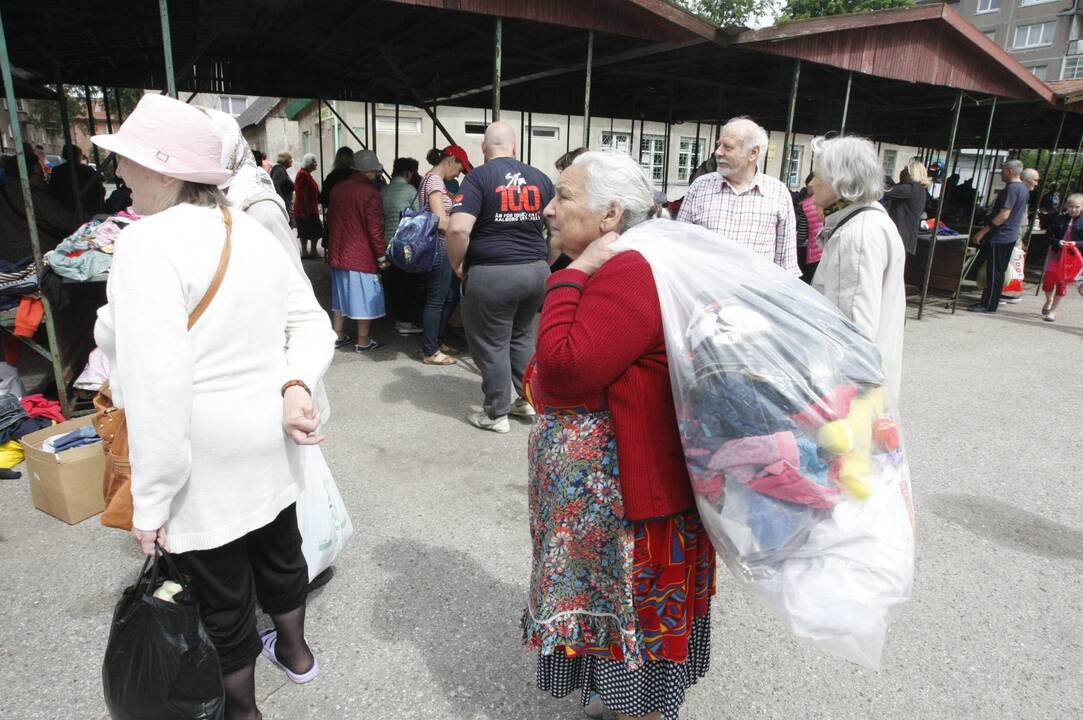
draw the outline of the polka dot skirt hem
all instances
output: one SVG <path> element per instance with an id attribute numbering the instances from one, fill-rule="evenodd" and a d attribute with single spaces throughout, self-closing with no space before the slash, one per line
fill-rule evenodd
<path id="1" fill-rule="evenodd" d="M 561 649 L 552 654 L 539 656 L 536 680 L 538 688 L 562 699 L 576 690 L 581 690 L 584 708 L 589 702 L 592 691 L 598 693 L 606 707 L 615 712 L 635 717 L 661 711 L 664 720 L 677 720 L 687 690 L 709 671 L 710 660 L 710 613 L 694 621 L 689 639 L 688 660 L 683 663 L 660 660 L 648 663 L 632 672 L 624 662 L 584 654 L 569 659 Z"/>

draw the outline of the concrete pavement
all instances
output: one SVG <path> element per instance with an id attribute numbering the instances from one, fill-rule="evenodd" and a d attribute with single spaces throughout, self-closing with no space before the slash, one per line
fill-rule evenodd
<path id="1" fill-rule="evenodd" d="M 1068 297 L 1055 324 L 1041 322 L 1034 296 L 993 316 L 932 312 L 907 326 L 902 411 L 913 476 L 919 538 L 915 594 L 891 627 L 882 672 L 870 672 L 805 649 L 738 588 L 722 566 L 713 613 L 712 672 L 689 693 L 682 717 L 687 720 L 760 719 L 1067 719 L 1083 717 L 1083 483 L 1078 424 L 1082 413 L 1083 298 Z M 402 719 L 541 720 L 581 718 L 576 699 L 553 700 L 533 688 L 534 656 L 521 648 L 518 621 L 525 599 L 530 560 L 526 492 L 527 422 L 515 421 L 508 436 L 482 432 L 467 425 L 464 413 L 481 402 L 479 380 L 467 361 L 447 369 L 418 363 L 419 338 L 398 338 L 385 326 L 378 330 L 388 347 L 367 355 L 339 352 L 327 378 L 334 413 L 325 452 L 351 514 L 357 534 L 336 563 L 336 577 L 309 600 L 308 633 L 324 672 L 309 686 L 294 686 L 262 659 L 256 673 L 261 706 L 267 720 L 351 718 Z M 70 527 L 32 508 L 25 479 L 0 483 L 0 573 L 5 621 L 0 622 L 0 716 L 7 718 L 105 718 L 99 668 L 113 606 L 122 588 L 135 578 L 141 562 L 130 539 L 91 520 Z"/>

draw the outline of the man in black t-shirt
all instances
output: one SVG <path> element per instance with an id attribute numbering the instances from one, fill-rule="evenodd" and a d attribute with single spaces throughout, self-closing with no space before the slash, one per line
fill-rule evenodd
<path id="1" fill-rule="evenodd" d="M 453 269 L 464 281 L 462 312 L 469 348 L 482 376 L 484 412 L 468 415 L 468 420 L 478 428 L 504 433 L 510 430 L 507 414 L 529 417 L 535 413 L 523 396 L 523 374 L 535 347 L 534 320 L 543 300 L 549 269 L 543 210 L 553 196 L 553 184 L 544 173 L 515 159 L 517 147 L 513 130 L 507 123 L 495 122 L 487 127 L 482 148 L 486 163 L 470 171 L 455 198 L 447 237 L 448 253 Z M 519 397 L 513 401 L 511 391 L 513 385 Z"/>

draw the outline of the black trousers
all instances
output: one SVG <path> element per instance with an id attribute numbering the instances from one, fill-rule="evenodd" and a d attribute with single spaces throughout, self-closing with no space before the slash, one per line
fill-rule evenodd
<path id="1" fill-rule="evenodd" d="M 218 548 L 181 553 L 173 556 L 179 569 L 190 580 L 208 635 L 218 651 L 223 675 L 228 674 L 254 662 L 263 647 L 257 631 L 255 610 L 257 600 L 265 612 L 271 615 L 286 613 L 303 605 L 306 599 L 308 580 L 307 564 L 302 553 L 295 506 L 291 504 L 270 523 Z"/>
<path id="2" fill-rule="evenodd" d="M 986 265 L 986 286 L 982 295 L 982 303 L 989 312 L 997 312 L 1002 292 L 1005 274 L 1009 266 L 1015 243 L 1005 243 L 995 244 L 987 243 L 988 251 L 988 261 Z"/>

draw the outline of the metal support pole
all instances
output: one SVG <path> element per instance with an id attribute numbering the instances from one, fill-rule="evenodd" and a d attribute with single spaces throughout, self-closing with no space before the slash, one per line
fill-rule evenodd
<path id="1" fill-rule="evenodd" d="M 793 127 L 798 89 L 800 77 L 801 64 L 801 60 L 797 59 L 794 63 L 793 77 L 790 94 L 786 128 L 782 150 L 780 178 L 785 184 L 785 177 L 788 169 L 789 153 L 789 144 L 793 131 Z M 765 170 L 766 168 L 766 156 L 765 158 Z"/>
<path id="2" fill-rule="evenodd" d="M 493 122 L 500 121 L 501 107 L 501 88 L 502 66 L 502 18 L 498 16 L 495 21 L 494 58 L 493 91 Z"/>
<path id="3" fill-rule="evenodd" d="M 1042 172 L 1038 196 L 1033 213 L 1027 213 L 1028 223 L 1023 241 L 1023 251 L 1028 250 L 1035 217 L 1039 214 L 1041 202 L 1049 179 L 1049 171 L 1052 165 L 1053 157 L 1055 154 L 1061 138 L 1065 120 L 1067 115 L 1067 111 L 1062 111 L 1061 118 L 1049 159 L 1046 164 L 1045 170 Z"/>
<path id="4" fill-rule="evenodd" d="M 570 113 L 567 115 L 566 122 L 567 131 L 566 134 L 566 152 L 570 152 L 571 122 L 572 117 Z"/>
<path id="5" fill-rule="evenodd" d="M 375 154 L 377 151 L 377 130 L 376 126 L 377 114 L 377 102 L 370 102 L 369 104 L 371 111 L 371 149 Z"/>
<path id="6" fill-rule="evenodd" d="M 526 113 L 521 111 L 520 112 L 520 133 L 519 138 L 520 158 L 525 161 L 526 155 L 526 137 L 525 132 L 526 128 L 525 124 L 526 120 Z"/>
<path id="7" fill-rule="evenodd" d="M 441 127 L 437 115 L 437 105 L 434 103 L 431 110 L 428 113 L 433 124 L 432 133 L 432 146 L 435 148 L 437 144 L 437 129 Z M 444 132 L 447 136 L 446 130 Z"/>
<path id="8" fill-rule="evenodd" d="M 849 71 L 847 75 L 847 81 L 842 116 L 839 133 L 841 137 L 845 135 L 852 86 L 853 72 Z"/>
<path id="9" fill-rule="evenodd" d="M 15 153 L 24 203 L 24 210 L 32 252 L 39 278 L 44 268 L 37 220 L 33 200 L 26 154 L 22 151 L 24 140 L 18 118 L 11 63 L 9 58 L 3 21 L 0 16 L 0 79 L 3 85 L 10 118 L 15 118 L 9 125 L 15 145 Z M 46 295 L 42 294 L 45 327 L 49 349 L 47 359 L 51 362 L 59 400 L 63 414 L 70 417 L 71 409 L 68 399 L 62 363 L 50 301 Z M 66 103 L 61 88 L 58 87 L 61 102 Z"/>
<path id="10" fill-rule="evenodd" d="M 694 145 L 691 151 L 691 160 L 689 174 L 689 178 L 700 163 L 700 142 L 701 120 L 697 118 L 696 127 Z"/>
<path id="11" fill-rule="evenodd" d="M 119 88 L 114 88 L 114 93 L 116 104 L 118 127 L 123 121 L 123 117 L 120 90 Z"/>
<path id="12" fill-rule="evenodd" d="M 1057 166 L 1057 171 L 1053 174 L 1057 178 L 1054 184 L 1055 190 L 1059 191 L 1060 183 L 1060 177 L 1067 157 L 1067 153 L 1062 153 L 1060 160 Z M 1057 207 L 1053 208 L 1051 202 L 1051 209 L 1059 211 L 1060 202 Z"/>
<path id="13" fill-rule="evenodd" d="M 936 217 L 937 222 L 931 238 L 923 281 L 918 311 L 918 320 L 922 318 L 928 292 L 933 266 L 937 237 L 947 194 L 947 182 L 942 182 Z M 960 92 L 956 99 L 947 152 L 949 156 L 954 150 L 964 93 Z"/>
<path id="14" fill-rule="evenodd" d="M 989 176 L 986 185 L 983 200 L 982 205 L 987 207 L 992 200 L 992 193 L 995 175 L 992 171 L 996 170 L 997 166 L 1000 161 L 1000 155 L 1002 142 L 998 141 L 991 159 Z"/>
<path id="15" fill-rule="evenodd" d="M 664 195 L 668 192 L 668 181 L 670 169 L 671 153 L 672 113 L 673 87 L 671 82 L 670 94 L 667 103 L 667 112 L 666 125 L 664 134 L 663 161 L 663 172 L 662 191 Z"/>
<path id="16" fill-rule="evenodd" d="M 317 98 L 317 126 L 319 141 L 320 160 L 319 164 L 321 176 L 321 190 L 323 187 L 323 183 L 325 179 L 325 159 L 323 143 L 323 123 L 322 112 L 323 102 L 322 98 Z"/>
<path id="17" fill-rule="evenodd" d="M 966 249 L 969 245 L 969 239 L 973 234 L 973 227 L 979 195 L 978 188 L 980 180 L 979 172 L 984 161 L 993 125 L 998 99 L 994 96 L 991 101 L 991 105 L 981 153 L 977 158 L 974 173 L 974 197 L 967 227 L 967 240 L 964 244 L 963 260 L 959 278 L 951 304 L 951 313 L 955 313 L 963 279 L 969 266 L 966 260 Z"/>
<path id="18" fill-rule="evenodd" d="M 105 87 L 101 87 L 103 98 L 103 109 L 105 117 L 107 133 L 112 134 L 112 124 L 110 114 L 110 109 L 108 93 L 107 89 Z"/>
<path id="19" fill-rule="evenodd" d="M 159 0 L 159 9 L 161 22 L 167 89 L 168 94 L 175 99 L 178 97 L 173 63 L 172 47 L 169 14 L 167 0 Z"/>
<path id="20" fill-rule="evenodd" d="M 66 147 L 74 148 L 71 135 L 70 119 L 68 114 L 67 93 L 61 79 L 60 65 L 55 63 L 56 91 L 58 97 L 62 128 Z M 74 167 L 69 174 L 69 178 L 73 195 L 74 209 L 81 223 L 84 219 L 81 197 L 77 176 Z M 64 158 L 65 162 L 74 163 L 78 161 L 71 152 L 68 157 Z M 21 151 L 21 145 L 16 147 L 16 152 Z"/>
<path id="21" fill-rule="evenodd" d="M 594 30 L 588 31 L 588 40 L 585 81 L 584 110 L 582 141 L 582 147 L 589 149 L 590 114 L 591 104 L 591 94 L 592 72 L 594 41 Z"/>
<path id="22" fill-rule="evenodd" d="M 527 142 L 527 164 L 531 164 L 533 138 L 532 111 L 528 113 L 527 134 L 527 139 L 523 142 Z"/>
<path id="23" fill-rule="evenodd" d="M 84 85 L 84 94 L 87 110 L 87 120 L 88 134 L 92 137 L 96 134 L 95 121 L 92 100 L 89 85 Z M 99 149 L 97 145 L 92 143 L 92 150 L 96 168 L 101 168 L 101 162 Z"/>
<path id="24" fill-rule="evenodd" d="M 395 106 L 395 125 L 394 148 L 394 159 L 399 159 L 400 121 L 400 105 L 396 101 Z"/>

